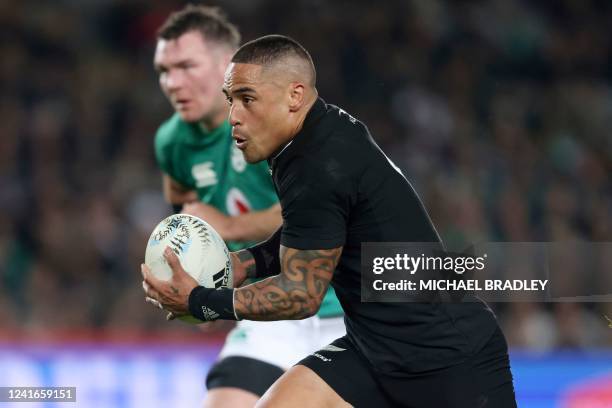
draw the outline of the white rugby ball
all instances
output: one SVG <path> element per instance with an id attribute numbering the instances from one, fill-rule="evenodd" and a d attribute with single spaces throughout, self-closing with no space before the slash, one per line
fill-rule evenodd
<path id="1" fill-rule="evenodd" d="M 169 280 L 173 272 L 163 256 L 166 247 L 170 247 L 177 255 L 185 271 L 190 275 L 202 286 L 210 288 L 233 287 L 233 276 L 232 265 L 227 246 L 221 237 L 208 223 L 197 217 L 184 214 L 174 214 L 160 222 L 153 231 L 148 241 L 145 253 L 145 263 L 151 270 L 154 276 L 162 280 Z M 185 316 L 180 319 L 189 323 L 203 323 L 192 316 Z"/>

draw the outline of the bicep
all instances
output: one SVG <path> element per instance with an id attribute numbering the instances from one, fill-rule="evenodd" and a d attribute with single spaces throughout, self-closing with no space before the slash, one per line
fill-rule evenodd
<path id="1" fill-rule="evenodd" d="M 283 205 L 283 234 L 281 243 L 289 247 L 303 249 L 317 248 L 324 249 L 338 248 L 345 244 L 347 224 L 350 210 L 347 196 L 343 191 L 330 189 L 316 188 L 312 187 L 304 190 L 295 200 Z"/>
<path id="2" fill-rule="evenodd" d="M 336 160 L 331 160 L 322 167 L 317 167 L 312 163 L 308 162 L 299 164 L 300 167 L 279 182 L 279 196 L 281 200 L 283 220 L 283 233 L 281 243 L 288 247 L 300 249 L 329 249 L 341 247 L 345 244 L 347 227 L 350 219 L 350 214 L 355 188 L 352 175 L 349 168 L 345 168 Z M 305 167 L 309 171 L 301 171 Z"/>

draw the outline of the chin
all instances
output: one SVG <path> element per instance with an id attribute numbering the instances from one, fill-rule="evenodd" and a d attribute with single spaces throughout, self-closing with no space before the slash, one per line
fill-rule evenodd
<path id="1" fill-rule="evenodd" d="M 262 161 L 266 159 L 265 157 L 260 157 L 262 156 L 255 153 L 248 152 L 248 149 L 243 151 L 243 155 L 246 162 L 250 164 L 254 164 Z"/>
<path id="2" fill-rule="evenodd" d="M 194 113 L 196 112 L 190 111 L 178 111 L 178 113 L 181 119 L 185 122 L 190 123 L 194 123 L 198 122 L 202 119 L 202 115 L 198 115 Z"/>
<path id="3" fill-rule="evenodd" d="M 262 160 L 263 159 L 260 159 L 250 156 L 246 154 L 244 154 L 244 158 L 247 163 L 252 164 L 258 163 L 258 162 Z"/>
<path id="4" fill-rule="evenodd" d="M 192 115 L 189 115 L 191 114 L 185 112 L 177 111 L 182 121 L 189 123 L 194 122 Z"/>
<path id="5" fill-rule="evenodd" d="M 197 117 L 192 115 L 186 116 L 182 116 L 181 114 L 181 119 L 185 122 L 192 124 L 194 124 L 200 122 L 200 119 Z"/>

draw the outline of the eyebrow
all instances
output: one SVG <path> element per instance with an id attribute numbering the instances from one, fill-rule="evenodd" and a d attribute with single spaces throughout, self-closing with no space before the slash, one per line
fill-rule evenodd
<path id="1" fill-rule="evenodd" d="M 158 63 L 157 64 L 154 60 L 154 68 L 157 69 L 166 69 L 183 65 L 193 63 L 193 58 L 184 58 L 184 59 L 174 62 L 168 64 Z"/>
<path id="2" fill-rule="evenodd" d="M 244 93 L 247 93 L 252 92 L 250 93 L 255 93 L 255 91 L 253 88 L 245 86 L 237 89 L 230 93 L 236 95 Z M 225 95 L 228 96 L 229 96 L 230 92 L 224 87 L 222 90 Z"/>

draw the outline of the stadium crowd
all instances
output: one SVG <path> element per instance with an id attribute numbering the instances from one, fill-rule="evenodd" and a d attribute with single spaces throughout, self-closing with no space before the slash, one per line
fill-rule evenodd
<path id="1" fill-rule="evenodd" d="M 582 241 L 611 241 L 612 211 L 612 29 L 612 3 L 604 0 L 567 0 L 534 4 L 522 0 L 469 1 L 358 1 L 346 2 L 258 0 L 246 2 L 216 1 L 242 29 L 245 41 L 270 32 L 294 36 L 311 51 L 319 72 L 318 91 L 327 102 L 336 104 L 368 123 L 378 142 L 415 185 L 445 241 L 455 245 L 491 241 L 545 242 Z M 172 111 L 159 89 L 152 63 L 155 31 L 169 12 L 184 5 L 180 1 L 116 0 L 42 2 L 7 0 L 0 5 L 0 113 L 3 129 L 0 148 L 0 338 L 19 332 L 43 339 L 53 331 L 81 329 L 186 332 L 192 329 L 182 324 L 168 324 L 143 301 L 139 270 L 149 232 L 171 209 L 163 202 L 159 174 L 152 155 L 155 129 Z M 511 346 L 544 350 L 561 347 L 612 347 L 612 333 L 604 316 L 612 316 L 612 303 L 494 303 Z M 612 261 L 608 258 L 596 273 L 611 276 Z"/>

